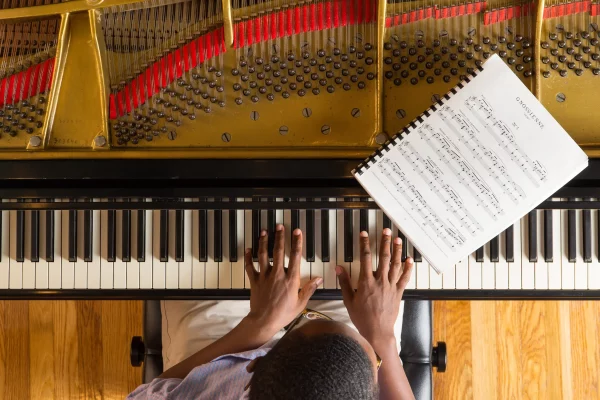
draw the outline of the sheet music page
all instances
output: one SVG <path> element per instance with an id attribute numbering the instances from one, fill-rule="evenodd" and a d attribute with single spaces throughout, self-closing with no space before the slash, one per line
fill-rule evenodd
<path id="1" fill-rule="evenodd" d="M 395 139 L 387 152 L 385 150 L 355 176 L 364 188 L 436 270 L 442 272 L 470 254 L 497 235 L 551 195 L 587 166 L 586 155 L 498 56 L 494 55 L 484 65 L 482 71 L 441 105 L 438 105 L 411 128 L 409 133 Z"/>

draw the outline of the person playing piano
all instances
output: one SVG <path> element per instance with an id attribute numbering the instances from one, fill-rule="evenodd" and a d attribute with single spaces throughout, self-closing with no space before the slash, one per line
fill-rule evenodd
<path id="1" fill-rule="evenodd" d="M 344 399 L 414 399 L 399 357 L 399 341 L 403 309 L 401 299 L 414 264 L 411 258 L 401 261 L 402 243 L 398 237 L 392 241 L 390 229 L 383 230 L 377 270 L 373 272 L 367 232 L 360 233 L 360 275 L 356 292 L 352 289 L 348 272 L 341 266 L 335 267 L 344 301 L 308 301 L 323 279 L 314 278 L 301 287 L 300 270 L 303 240 L 301 231 L 297 228 L 293 233 L 288 267 L 284 269 L 285 255 L 285 234 L 283 225 L 277 225 L 275 235 L 273 261 L 269 263 L 267 231 L 262 231 L 259 243 L 258 272 L 255 268 L 250 249 L 245 251 L 245 268 L 251 287 L 250 301 L 162 301 L 164 373 L 150 383 L 142 385 L 129 395 L 129 399 Z"/>

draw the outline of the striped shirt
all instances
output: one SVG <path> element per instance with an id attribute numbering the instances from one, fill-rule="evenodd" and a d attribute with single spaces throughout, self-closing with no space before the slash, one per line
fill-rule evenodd
<path id="1" fill-rule="evenodd" d="M 155 378 L 152 382 L 140 386 L 127 397 L 128 400 L 161 400 L 190 399 L 204 400 L 213 399 L 229 399 L 234 400 L 247 399 L 248 391 L 243 391 L 252 376 L 246 369 L 251 360 L 263 356 L 276 344 L 277 340 L 273 340 L 259 348 L 245 352 L 221 356 L 206 364 L 201 365 L 195 368 L 183 379 L 172 378 L 166 379 Z"/>

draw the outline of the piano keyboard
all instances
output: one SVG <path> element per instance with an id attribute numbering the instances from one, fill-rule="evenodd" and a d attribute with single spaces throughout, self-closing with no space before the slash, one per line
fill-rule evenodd
<path id="1" fill-rule="evenodd" d="M 377 250 L 382 229 L 390 227 L 395 237 L 402 234 L 381 211 L 374 209 L 305 210 L 283 208 L 272 210 L 2 210 L 0 225 L 0 289 L 243 289 L 249 287 L 244 271 L 243 256 L 245 248 L 252 248 L 255 258 L 260 229 L 274 232 L 276 224 L 284 224 L 288 236 L 296 227 L 304 231 L 304 251 L 301 268 L 302 280 L 316 276 L 323 276 L 322 289 L 337 289 L 334 265 L 346 266 L 355 287 L 359 272 L 358 236 L 361 230 L 369 231 L 373 264 L 377 266 Z M 598 210 L 554 210 L 533 211 L 488 243 L 441 275 L 436 274 L 423 257 L 405 239 L 404 256 L 413 256 L 416 265 L 407 289 L 434 290 L 587 290 L 600 289 L 600 243 Z M 286 244 L 286 263 L 290 252 L 289 239 Z M 257 199 L 236 199 L 237 202 L 251 202 Z M 93 202 L 107 202 L 107 199 L 94 199 Z M 270 255 L 274 243 L 270 240 Z"/>

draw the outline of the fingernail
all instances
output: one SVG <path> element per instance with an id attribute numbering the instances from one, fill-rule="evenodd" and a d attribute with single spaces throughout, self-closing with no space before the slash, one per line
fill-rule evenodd
<path id="1" fill-rule="evenodd" d="M 336 275 L 340 275 L 342 272 L 342 267 L 338 266 L 336 266 L 335 269 Z"/>
<path id="2" fill-rule="evenodd" d="M 266 230 L 262 230 L 260 234 L 261 237 L 263 237 L 267 235 L 267 231 Z"/>
<path id="3" fill-rule="evenodd" d="M 295 229 L 293 233 L 295 237 L 296 236 L 299 236 L 301 234 L 301 230 L 299 229 Z"/>
<path id="4" fill-rule="evenodd" d="M 361 231 L 360 233 L 360 237 L 366 238 L 367 236 L 368 238 L 368 233 L 365 231 Z"/>
<path id="5" fill-rule="evenodd" d="M 408 257 L 406 261 L 410 264 L 413 264 L 414 262 L 413 258 L 409 257 Z"/>
<path id="6" fill-rule="evenodd" d="M 284 228 L 285 227 L 281 224 L 277 224 L 276 229 L 276 231 L 282 231 Z"/>
<path id="7" fill-rule="evenodd" d="M 400 237 L 396 237 L 394 240 L 394 243 L 398 245 L 402 244 L 402 239 Z"/>
<path id="8" fill-rule="evenodd" d="M 317 287 L 321 285 L 323 281 L 323 279 L 319 277 L 315 282 L 315 283 Z"/>
<path id="9" fill-rule="evenodd" d="M 390 236 L 391 234 L 391 230 L 389 228 L 385 228 L 383 231 L 383 234 L 387 236 Z"/>

